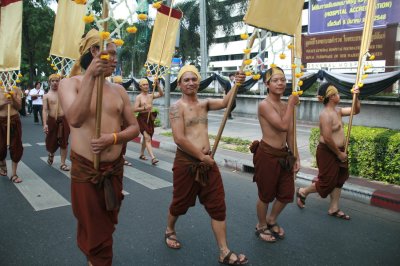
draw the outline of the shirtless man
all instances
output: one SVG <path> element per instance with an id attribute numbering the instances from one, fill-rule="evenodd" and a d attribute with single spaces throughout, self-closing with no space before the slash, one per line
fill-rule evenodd
<path id="1" fill-rule="evenodd" d="M 86 256 L 90 265 L 111 265 L 113 256 L 112 245 L 113 241 L 112 235 L 118 222 L 118 214 L 123 197 L 122 190 L 122 182 L 124 161 L 121 154 L 122 144 L 136 137 L 139 133 L 137 122 L 131 111 L 129 98 L 124 88 L 120 85 L 104 81 L 103 90 L 101 137 L 94 139 L 95 133 L 96 105 L 97 93 L 96 88 L 98 78 L 102 73 L 106 77 L 110 76 L 114 70 L 117 62 L 116 47 L 115 43 L 108 43 L 103 52 L 99 51 L 100 37 L 98 30 L 91 29 L 80 42 L 80 52 L 81 56 L 71 74 L 79 73 L 79 65 L 86 70 L 84 74 L 65 79 L 60 82 L 59 94 L 61 106 L 69 123 L 71 131 L 71 203 L 74 214 L 78 221 L 78 231 L 77 238 L 78 246 Z M 93 154 L 100 154 L 100 165 L 98 170 L 94 169 L 93 162 Z M 121 131 L 123 121 L 127 128 Z"/>
<path id="2" fill-rule="evenodd" d="M 49 153 L 47 161 L 49 165 L 53 165 L 54 155 L 57 149 L 60 148 L 61 162 L 60 169 L 64 171 L 69 171 L 70 169 L 66 164 L 68 142 L 70 131 L 68 123 L 64 116 L 64 112 L 60 106 L 58 94 L 58 89 L 60 80 L 60 76 L 57 74 L 52 74 L 49 78 L 50 89 L 48 93 L 44 95 L 43 100 L 43 124 L 44 122 L 43 130 L 46 135 L 45 144 L 46 142 L 46 148 Z"/>
<path id="3" fill-rule="evenodd" d="M 140 113 L 137 118 L 140 127 L 140 131 L 143 135 L 143 139 L 141 147 L 140 158 L 142 160 L 147 160 L 144 154 L 145 147 L 152 159 L 151 160 L 153 165 L 158 164 L 158 159 L 155 157 L 152 149 L 151 140 L 154 133 L 154 122 L 156 118 L 157 112 L 152 112 L 153 100 L 162 97 L 164 93 L 159 83 L 155 80 L 158 91 L 153 94 L 149 94 L 149 85 L 148 80 L 144 78 L 140 80 L 139 85 L 141 90 L 141 94 L 136 97 L 133 110 Z M 149 112 L 151 113 L 149 119 Z"/>
<path id="4" fill-rule="evenodd" d="M 350 220 L 350 216 L 339 209 L 339 200 L 343 185 L 349 176 L 347 155 L 344 151 L 345 141 L 342 118 L 344 116 L 350 116 L 351 112 L 351 107 L 338 108 L 340 97 L 337 89 L 331 84 L 325 83 L 320 86 L 318 93 L 318 99 L 325 105 L 320 114 L 319 119 L 320 136 L 316 154 L 317 165 L 319 170 L 318 177 L 318 181 L 305 188 L 298 188 L 296 194 L 297 198 L 296 202 L 299 208 L 303 209 L 305 206 L 305 199 L 311 193 L 317 192 L 323 199 L 330 195 L 330 203 L 328 213 L 330 216 L 340 218 L 346 220 Z M 354 114 L 360 113 L 360 102 L 356 96 Z M 357 86 L 352 91 L 357 94 L 360 92 Z"/>
<path id="5" fill-rule="evenodd" d="M 21 108 L 21 97 L 22 93 L 19 88 L 13 88 L 10 93 L 6 93 L 3 88 L 0 93 L 0 176 L 7 176 L 7 167 L 6 163 L 7 149 L 7 127 L 8 105 L 12 106 L 11 107 L 10 118 L 10 144 L 9 148 L 10 152 L 10 156 L 12 161 L 12 173 L 9 178 L 11 182 L 17 183 L 21 183 L 22 179 L 17 175 L 17 169 L 18 163 L 21 159 L 23 154 L 22 137 L 22 130 L 21 123 L 18 110 Z"/>
<path id="6" fill-rule="evenodd" d="M 299 100 L 298 96 L 290 96 L 287 103 L 280 101 L 286 87 L 286 80 L 285 75 L 282 69 L 278 67 L 267 69 L 264 79 L 264 83 L 268 90 L 268 96 L 259 104 L 258 111 L 258 117 L 262 132 L 262 141 L 254 141 L 250 149 L 254 153 L 253 160 L 255 167 L 255 172 L 253 181 L 257 183 L 258 193 L 259 198 L 256 205 L 258 220 L 255 233 L 262 240 L 268 242 L 274 242 L 278 239 L 283 239 L 285 235 L 284 230 L 278 225 L 277 220 L 279 215 L 283 210 L 287 204 L 293 201 L 294 189 L 294 173 L 298 173 L 300 166 L 300 159 L 298 154 L 293 155 L 294 145 L 293 122 L 293 111 L 295 106 Z M 275 201 L 268 216 L 268 211 L 269 203 Z"/>
<path id="7" fill-rule="evenodd" d="M 168 248 L 179 249 L 181 245 L 176 236 L 175 225 L 179 216 L 185 214 L 190 207 L 195 205 L 197 195 L 211 218 L 211 224 L 219 249 L 219 263 L 238 265 L 246 264 L 248 260 L 243 254 L 237 255 L 228 249 L 226 237 L 226 216 L 225 195 L 222 180 L 218 167 L 210 154 L 210 146 L 208 134 L 208 111 L 226 108 L 232 91 L 222 99 L 212 99 L 198 100 L 197 93 L 200 82 L 200 75 L 196 67 L 189 65 L 183 67 L 178 74 L 178 85 L 182 92 L 182 96 L 170 109 L 170 119 L 174 140 L 178 147 L 173 167 L 173 198 L 169 210 L 165 235 L 165 241 Z M 236 83 L 243 83 L 245 75 L 239 72 L 236 76 Z"/>

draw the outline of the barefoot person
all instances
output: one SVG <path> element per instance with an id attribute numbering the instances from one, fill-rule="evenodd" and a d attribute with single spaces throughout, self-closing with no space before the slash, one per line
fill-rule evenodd
<path id="1" fill-rule="evenodd" d="M 218 167 L 210 155 L 210 145 L 208 135 L 208 120 L 207 116 L 209 110 L 219 110 L 226 107 L 231 93 L 227 94 L 223 99 L 212 99 L 198 100 L 197 93 L 200 82 L 200 75 L 196 67 L 188 65 L 183 67 L 178 74 L 178 84 L 182 92 L 182 97 L 170 108 L 170 120 L 174 140 L 178 147 L 173 167 L 173 198 L 169 210 L 165 235 L 165 241 L 168 247 L 174 249 L 180 249 L 181 245 L 176 236 L 175 225 L 179 216 L 185 214 L 190 207 L 195 205 L 197 195 L 211 218 L 211 224 L 219 249 L 219 262 L 232 265 L 241 265 L 247 263 L 247 258 L 243 255 L 237 255 L 228 249 L 226 237 L 226 212 L 224 188 Z M 237 83 L 242 83 L 246 76 L 241 72 L 236 79 Z"/>
<path id="2" fill-rule="evenodd" d="M 285 75 L 282 69 L 278 67 L 267 69 L 264 79 L 264 83 L 267 88 L 268 96 L 258 105 L 258 117 L 262 132 L 262 137 L 261 141 L 254 141 L 250 148 L 253 153 L 253 159 L 255 170 L 253 181 L 257 184 L 259 198 L 256 205 L 258 220 L 255 233 L 262 240 L 268 242 L 274 242 L 278 239 L 283 239 L 285 235 L 284 230 L 278 225 L 277 220 L 279 215 L 283 210 L 287 204 L 293 201 L 294 189 L 294 172 L 298 172 L 300 167 L 300 160 L 298 154 L 293 155 L 294 145 L 293 122 L 293 111 L 295 106 L 299 101 L 298 96 L 290 96 L 287 103 L 282 102 L 281 99 L 286 87 L 286 80 Z M 269 215 L 268 210 L 269 204 L 275 200 Z"/>
<path id="3" fill-rule="evenodd" d="M 9 178 L 11 182 L 17 183 L 21 183 L 22 179 L 17 175 L 17 168 L 18 164 L 21 159 L 23 154 L 22 137 L 22 130 L 20 117 L 18 111 L 21 107 L 21 97 L 22 93 L 19 88 L 13 88 L 11 93 L 9 93 L 10 96 L 9 99 L 3 91 L 0 92 L 0 176 L 7 176 L 7 167 L 6 163 L 7 149 L 7 127 L 8 107 L 9 103 L 11 107 L 10 118 L 10 147 L 9 145 L 10 156 L 12 163 L 12 172 Z"/>
<path id="4" fill-rule="evenodd" d="M 99 49 L 100 37 L 98 30 L 91 29 L 80 42 L 80 52 L 81 56 L 71 72 L 71 78 L 64 79 L 60 82 L 59 95 L 60 103 L 71 129 L 71 203 L 74 215 L 78 221 L 77 238 L 78 246 L 86 256 L 90 265 L 111 265 L 113 254 L 112 246 L 113 242 L 112 235 L 118 222 L 118 215 L 123 197 L 122 190 L 122 182 L 124 161 L 121 154 L 122 144 L 136 137 L 139 133 L 137 122 L 131 112 L 130 101 L 125 89 L 120 85 L 104 81 L 103 91 L 101 135 L 98 139 L 94 139 L 95 131 L 96 108 L 97 90 L 97 79 L 102 73 L 106 77 L 110 76 L 116 67 L 116 45 L 109 42 L 102 53 Z M 100 154 L 100 163 L 99 170 L 94 169 L 93 162 L 93 154 Z M 79 66 L 86 71 L 83 75 L 73 76 L 80 71 Z M 121 125 L 124 121 L 126 128 L 121 131 Z M 102 55 L 108 55 L 109 59 L 102 57 Z"/>
<path id="5" fill-rule="evenodd" d="M 151 157 L 151 161 L 153 165 L 158 164 L 158 159 L 154 155 L 152 148 L 151 142 L 154 131 L 154 122 L 158 113 L 152 112 L 153 100 L 161 97 L 165 94 L 157 81 L 153 81 L 157 83 L 158 92 L 152 93 L 149 94 L 149 84 L 147 79 L 144 78 L 140 80 L 139 85 L 142 92 L 136 97 L 133 110 L 140 113 L 137 118 L 140 127 L 140 131 L 143 136 L 143 140 L 142 142 L 140 156 L 139 158 L 143 160 L 147 160 L 144 154 L 145 147 Z M 150 113 L 150 119 L 149 116 L 149 111 Z"/>
<path id="6" fill-rule="evenodd" d="M 340 97 L 337 89 L 332 85 L 328 83 L 323 83 L 318 90 L 318 99 L 325 105 L 320 114 L 319 119 L 320 136 L 316 154 L 317 165 L 319 170 L 317 182 L 313 183 L 309 186 L 304 188 L 298 188 L 296 194 L 297 198 L 296 203 L 301 209 L 305 207 L 305 201 L 307 196 L 311 193 L 317 192 L 323 199 L 330 195 L 330 202 L 328 214 L 334 217 L 349 220 L 351 217 L 339 209 L 339 199 L 341 194 L 341 190 L 345 182 L 349 176 L 347 155 L 344 151 L 345 141 L 342 119 L 343 116 L 349 116 L 351 113 L 351 107 L 340 108 L 336 106 L 340 103 Z M 354 113 L 357 114 L 360 112 L 360 102 L 356 96 Z M 359 94 L 359 89 L 355 86 L 353 93 Z"/>
<path id="7" fill-rule="evenodd" d="M 61 162 L 60 169 L 64 171 L 68 171 L 71 169 L 67 166 L 66 162 L 68 142 L 70 131 L 68 123 L 64 116 L 64 113 L 60 105 L 58 94 L 58 89 L 60 80 L 60 76 L 57 74 L 52 74 L 49 78 L 50 89 L 48 93 L 44 95 L 43 100 L 43 124 L 44 122 L 43 130 L 46 135 L 45 141 L 46 145 L 46 149 L 48 152 L 48 159 L 47 161 L 49 165 L 53 165 L 54 155 L 58 148 L 60 148 Z"/>

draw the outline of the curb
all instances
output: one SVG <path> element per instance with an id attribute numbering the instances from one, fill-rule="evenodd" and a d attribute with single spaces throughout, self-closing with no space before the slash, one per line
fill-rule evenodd
<path id="1" fill-rule="evenodd" d="M 400 212 L 400 194 L 391 193 L 387 191 L 366 187 L 346 182 L 342 189 L 342 197 L 366 204 L 398 212 Z M 254 167 L 252 161 L 242 159 L 225 155 L 217 154 L 214 158 L 218 165 L 246 173 L 254 173 Z M 314 182 L 315 182 L 316 176 L 302 172 L 297 173 L 296 186 L 307 186 Z M 152 147 L 171 152 L 176 152 L 176 144 L 169 141 L 164 141 L 152 140 Z M 133 139 L 134 142 L 140 143 L 140 137 Z"/>

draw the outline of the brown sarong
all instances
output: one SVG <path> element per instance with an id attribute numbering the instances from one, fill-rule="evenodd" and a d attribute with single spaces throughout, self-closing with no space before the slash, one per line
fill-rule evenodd
<path id="1" fill-rule="evenodd" d="M 47 120 L 48 130 L 48 134 L 47 134 L 45 139 L 46 147 L 47 151 L 51 153 L 55 153 L 59 147 L 65 150 L 68 146 L 68 142 L 70 131 L 70 129 L 67 121 L 65 117 L 63 116 L 56 119 L 54 117 L 48 116 Z"/>
<path id="2" fill-rule="evenodd" d="M 140 129 L 141 135 L 145 131 L 152 137 L 154 133 L 154 122 L 157 116 L 157 112 L 151 112 L 150 117 L 148 122 L 147 122 L 149 114 L 148 112 L 144 113 L 139 113 L 137 117 L 137 119 Z"/>
<path id="3" fill-rule="evenodd" d="M 123 167 L 124 160 L 121 156 L 113 162 L 101 162 L 97 172 L 93 167 L 93 162 L 71 151 L 70 157 L 72 162 L 71 175 L 71 202 L 74 215 L 78 221 L 77 243 L 79 247 L 93 265 L 111 265 L 113 253 L 112 248 L 113 240 L 112 235 L 118 222 L 118 215 L 120 206 L 123 199 L 122 189 Z"/>
<path id="4" fill-rule="evenodd" d="M 293 201 L 294 189 L 294 178 L 292 169 L 296 159 L 288 149 L 289 148 L 277 149 L 272 147 L 262 140 L 260 141 L 253 141 L 250 149 L 253 154 L 253 161 L 255 168 L 255 172 L 253 178 L 253 182 L 256 182 L 258 189 L 258 195 L 261 201 L 265 203 L 273 202 L 274 198 L 283 203 L 289 203 Z"/>
<path id="5" fill-rule="evenodd" d="M 196 198 L 198 195 L 200 203 L 204 205 L 206 210 L 212 219 L 219 221 L 225 221 L 226 215 L 225 194 L 221 176 L 217 165 L 215 163 L 213 167 L 207 169 L 206 174 L 208 177 L 207 185 L 203 185 L 196 181 L 196 173 L 199 174 L 199 171 L 205 170 L 203 163 L 179 149 L 177 149 L 173 167 L 173 199 L 169 209 L 172 216 L 177 216 L 185 214 L 190 207 L 195 206 Z"/>
<path id="6" fill-rule="evenodd" d="M 348 162 L 340 162 L 335 153 L 333 153 L 327 145 L 323 143 L 319 143 L 317 147 L 316 156 L 318 170 L 319 170 L 317 183 L 315 183 L 317 191 L 322 198 L 326 198 L 335 188 L 342 188 L 345 182 L 349 177 Z M 344 148 L 340 148 L 341 151 L 344 151 Z"/>
<path id="7" fill-rule="evenodd" d="M 22 137 L 22 128 L 20 118 L 18 114 L 10 116 L 10 148 L 9 146 L 10 153 L 10 157 L 13 162 L 18 163 L 21 159 L 23 154 Z M 7 116 L 5 117 L 0 117 L 0 161 L 5 160 L 7 153 Z"/>

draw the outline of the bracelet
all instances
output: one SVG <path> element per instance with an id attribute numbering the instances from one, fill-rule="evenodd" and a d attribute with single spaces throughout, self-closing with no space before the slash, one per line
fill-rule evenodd
<path id="1" fill-rule="evenodd" d="M 115 133 L 113 133 L 114 140 L 113 145 L 117 144 L 117 134 Z"/>

